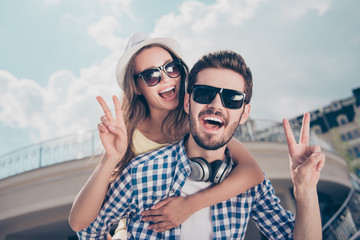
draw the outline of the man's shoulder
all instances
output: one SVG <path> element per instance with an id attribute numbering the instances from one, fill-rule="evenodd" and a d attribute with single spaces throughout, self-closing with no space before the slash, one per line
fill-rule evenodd
<path id="1" fill-rule="evenodd" d="M 271 182 L 265 174 L 264 172 L 264 180 L 260 183 L 252 187 L 239 195 L 237 196 L 239 197 L 243 197 L 243 194 L 249 194 L 252 196 L 256 196 L 258 197 L 266 193 L 267 192 L 273 192 L 273 187 Z"/>
<path id="2" fill-rule="evenodd" d="M 252 188 L 252 195 L 256 197 L 257 198 L 261 198 L 265 196 L 275 196 L 274 190 L 271 182 L 269 178 L 264 174 L 264 179 L 261 183 L 257 185 Z"/>

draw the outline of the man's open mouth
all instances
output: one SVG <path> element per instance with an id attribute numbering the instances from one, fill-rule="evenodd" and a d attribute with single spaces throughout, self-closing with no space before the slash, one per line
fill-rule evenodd
<path id="1" fill-rule="evenodd" d="M 214 129 L 218 129 L 222 127 L 223 125 L 224 127 L 224 121 L 220 118 L 212 116 L 207 116 L 202 119 L 203 121 L 203 125 L 207 128 Z"/>

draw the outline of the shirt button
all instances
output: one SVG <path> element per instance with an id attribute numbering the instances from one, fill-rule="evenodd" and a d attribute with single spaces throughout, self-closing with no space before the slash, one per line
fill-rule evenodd
<path id="1" fill-rule="evenodd" d="M 172 196 L 175 192 L 172 188 L 170 191 L 170 192 Z"/>

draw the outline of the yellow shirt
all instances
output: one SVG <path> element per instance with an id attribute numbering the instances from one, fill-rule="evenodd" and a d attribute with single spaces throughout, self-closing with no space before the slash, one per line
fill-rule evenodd
<path id="1" fill-rule="evenodd" d="M 142 134 L 139 130 L 135 129 L 133 136 L 133 144 L 134 148 L 133 150 L 135 154 L 136 155 L 154 150 L 164 146 L 168 145 L 168 143 L 162 144 L 157 143 L 149 139 Z"/>

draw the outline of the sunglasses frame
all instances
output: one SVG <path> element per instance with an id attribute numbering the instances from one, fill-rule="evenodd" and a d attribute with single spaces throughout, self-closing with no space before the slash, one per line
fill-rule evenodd
<path id="1" fill-rule="evenodd" d="M 139 78 L 143 79 L 142 80 L 147 86 L 152 87 L 157 85 L 161 80 L 161 69 L 168 77 L 172 78 L 175 78 L 180 77 L 183 71 L 183 63 L 181 59 L 173 59 L 172 61 L 168 62 L 163 65 L 158 67 L 152 68 L 147 69 L 136 75 L 134 75 L 134 79 L 136 80 Z M 148 84 L 143 75 L 144 73 L 145 72 L 150 70 L 158 70 L 160 73 L 158 79 L 158 80 L 155 84 L 151 85 Z M 179 73 L 180 74 L 174 77 L 170 76 L 166 70 L 166 67 L 172 63 L 178 63 L 180 66 Z"/>
<path id="2" fill-rule="evenodd" d="M 213 86 L 207 85 L 194 85 L 192 92 L 192 97 L 194 101 L 200 104 L 209 104 L 215 100 L 217 94 L 220 94 L 220 97 L 223 107 L 230 109 L 240 109 L 245 103 L 246 94 L 240 91 L 234 90 L 233 89 L 219 88 Z M 211 101 L 207 103 L 202 103 L 195 100 L 194 91 L 199 88 L 216 90 L 217 91 L 215 95 Z M 226 91 L 230 91 L 235 93 L 237 93 L 233 95 L 242 95 L 243 97 L 240 107 L 233 108 L 226 106 L 223 93 L 224 89 Z"/>

